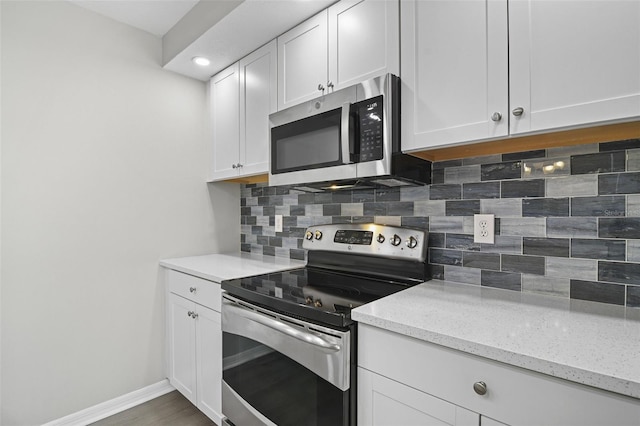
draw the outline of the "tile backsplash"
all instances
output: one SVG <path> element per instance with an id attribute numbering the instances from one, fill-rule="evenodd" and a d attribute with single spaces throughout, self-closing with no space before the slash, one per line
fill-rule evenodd
<path id="1" fill-rule="evenodd" d="M 432 184 L 424 187 L 308 193 L 285 187 L 270 187 L 265 184 L 243 185 L 241 195 L 241 251 L 305 259 L 302 240 L 306 227 L 317 224 L 373 222 L 425 228 L 429 230 L 429 264 L 433 278 L 472 284 L 636 307 L 640 307 L 640 139 L 628 140 L 437 162 L 432 165 Z M 479 244 L 473 242 L 473 214 L 495 214 L 495 244 Z M 283 232 L 274 232 L 275 214 L 283 215 Z"/>

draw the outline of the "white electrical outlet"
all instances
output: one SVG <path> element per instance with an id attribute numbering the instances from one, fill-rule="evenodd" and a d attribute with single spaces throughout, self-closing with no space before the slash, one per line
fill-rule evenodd
<path id="1" fill-rule="evenodd" d="M 494 244 L 495 222 L 493 214 L 474 214 L 474 242 L 479 243 L 483 243 Z"/>
<path id="2" fill-rule="evenodd" d="M 283 232 L 283 215 L 275 215 L 275 221 L 274 225 L 275 229 L 275 232 Z"/>

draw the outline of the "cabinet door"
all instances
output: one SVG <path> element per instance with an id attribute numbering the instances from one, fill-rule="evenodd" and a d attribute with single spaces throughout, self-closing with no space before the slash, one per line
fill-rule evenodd
<path id="1" fill-rule="evenodd" d="M 640 2 L 623 0 L 599 1 L 561 1 L 520 0 L 509 2 L 510 109 L 522 108 L 523 112 L 520 116 L 511 115 L 511 134 L 585 124 L 640 116 Z"/>
<path id="2" fill-rule="evenodd" d="M 380 1 L 376 0 L 343 0 L 328 8 L 328 48 L 329 80 L 333 85 L 333 91 L 385 73 L 392 73 L 398 76 L 400 71 L 399 56 L 400 38 L 399 21 L 399 2 L 395 0 Z"/>
<path id="3" fill-rule="evenodd" d="M 196 361 L 195 352 L 196 332 L 195 322 L 189 312 L 195 312 L 195 304 L 183 298 L 169 292 L 167 304 L 168 316 L 169 379 L 170 383 L 190 401 L 196 405 Z"/>
<path id="4" fill-rule="evenodd" d="M 478 414 L 422 392 L 415 389 L 362 368 L 358 368 L 358 425 L 363 426 L 389 426 L 393 425 L 414 426 L 442 426 L 446 425 L 467 426 L 478 426 L 481 418 Z"/>
<path id="5" fill-rule="evenodd" d="M 221 402 L 222 362 L 222 342 L 221 317 L 219 313 L 197 304 L 196 335 L 196 353 L 198 377 L 197 384 L 197 407 L 216 423 L 221 424 L 222 413 Z"/>
<path id="6" fill-rule="evenodd" d="M 401 5 L 401 17 L 402 151 L 415 150 L 444 145 L 504 136 L 508 133 L 508 63 L 507 0 L 486 1 L 402 0 Z"/>
<path id="7" fill-rule="evenodd" d="M 238 173 L 239 151 L 240 112 L 239 107 L 240 88 L 239 81 L 239 68 L 237 63 L 217 74 L 210 80 L 210 99 L 213 152 L 212 180 L 236 177 Z"/>
<path id="8" fill-rule="evenodd" d="M 272 41 L 239 61 L 241 94 L 240 101 L 240 160 L 241 166 L 239 175 L 246 176 L 269 172 L 269 114 L 277 111 L 277 45 L 275 40 Z"/>
<path id="9" fill-rule="evenodd" d="M 328 80 L 327 72 L 327 11 L 325 10 L 299 25 L 278 38 L 278 109 L 283 109 L 301 102 L 321 96 L 324 92 L 319 90 L 319 86 L 326 88 Z"/>

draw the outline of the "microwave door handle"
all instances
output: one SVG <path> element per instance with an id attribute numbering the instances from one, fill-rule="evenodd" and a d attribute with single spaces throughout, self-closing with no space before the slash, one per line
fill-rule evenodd
<path id="1" fill-rule="evenodd" d="M 351 103 L 346 103 L 342 105 L 341 122 L 341 144 L 342 164 L 348 164 L 352 163 L 351 158 L 351 148 L 352 142 L 350 136 L 350 111 Z"/>

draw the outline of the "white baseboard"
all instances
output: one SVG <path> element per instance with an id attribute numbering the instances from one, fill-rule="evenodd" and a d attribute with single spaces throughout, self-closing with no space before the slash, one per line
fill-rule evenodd
<path id="1" fill-rule="evenodd" d="M 85 426 L 153 399 L 175 390 L 169 383 L 168 378 L 162 381 L 102 403 L 96 405 L 45 424 L 42 426 Z"/>

